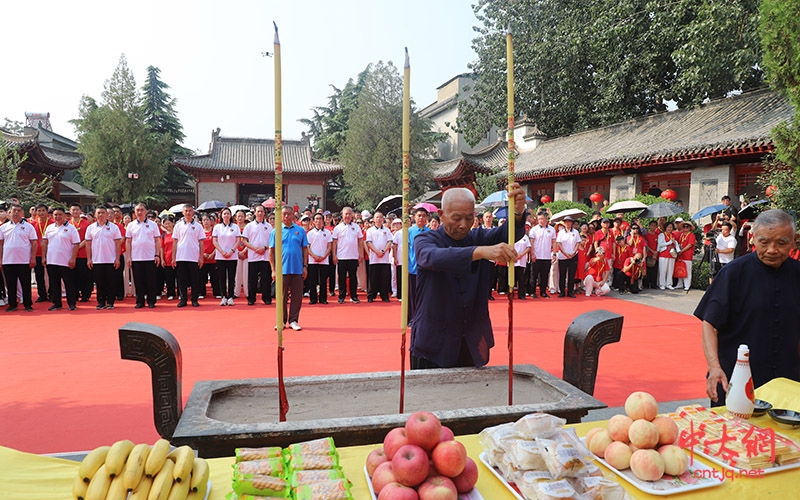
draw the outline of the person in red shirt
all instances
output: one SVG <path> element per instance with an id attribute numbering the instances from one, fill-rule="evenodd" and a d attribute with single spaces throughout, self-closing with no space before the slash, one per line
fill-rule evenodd
<path id="1" fill-rule="evenodd" d="M 88 267 L 87 262 L 85 235 L 86 231 L 90 224 L 88 220 L 82 217 L 82 208 L 80 204 L 74 203 L 69 207 L 70 218 L 69 223 L 77 229 L 81 241 L 79 245 L 74 274 L 80 302 L 88 302 L 92 293 L 93 287 L 93 281 L 92 274 Z"/>
<path id="2" fill-rule="evenodd" d="M 651 221 L 649 224 L 649 228 L 645 238 L 647 247 L 645 256 L 646 260 L 646 288 L 654 289 L 658 287 L 658 255 L 657 248 L 658 236 L 660 233 L 656 221 Z"/>
<path id="3" fill-rule="evenodd" d="M 119 228 L 122 238 L 122 242 L 119 268 L 115 270 L 116 278 L 116 301 L 124 300 L 127 295 L 132 295 L 133 291 L 125 275 L 126 264 L 125 259 L 125 253 L 127 248 L 126 243 L 126 228 L 123 222 L 123 212 L 119 206 L 112 206 L 109 210 L 109 220 Z"/>
<path id="4" fill-rule="evenodd" d="M 162 220 L 162 227 L 164 231 L 162 235 L 163 256 L 162 265 L 164 272 L 165 291 L 167 296 L 167 300 L 173 300 L 176 293 L 176 275 L 175 270 L 171 264 L 173 257 L 173 238 L 174 216 L 168 215 Z"/>
<path id="5" fill-rule="evenodd" d="M 201 278 L 203 294 L 205 296 L 205 288 L 209 280 L 211 281 L 213 295 L 218 299 L 222 298 L 222 294 L 220 290 L 220 285 L 218 271 L 216 264 L 216 250 L 212 235 L 214 227 L 216 223 L 216 217 L 212 214 L 204 214 L 202 217 L 202 223 L 206 237 L 204 241 L 203 253 L 204 255 L 203 265 L 200 269 Z"/>
<path id="6" fill-rule="evenodd" d="M 34 269 L 35 277 L 37 285 L 37 289 L 38 297 L 35 302 L 46 302 L 49 300 L 46 282 L 46 270 L 42 262 L 42 245 L 40 244 L 37 249 L 36 256 L 36 265 Z M 48 226 L 55 222 L 49 215 L 47 205 L 40 203 L 35 207 L 35 217 L 31 219 L 31 224 L 35 229 L 39 242 L 41 242 L 45 231 Z"/>
<path id="7" fill-rule="evenodd" d="M 607 260 L 608 269 L 612 268 L 613 249 L 615 238 L 614 232 L 612 230 L 610 221 L 606 218 L 602 219 L 600 229 L 595 232 L 594 241 L 595 250 L 602 247 L 604 251 L 604 255 Z"/>
<path id="8" fill-rule="evenodd" d="M 622 270 L 625 276 L 625 285 L 627 286 L 631 293 L 636 294 L 641 291 L 638 285 L 638 282 L 644 271 L 645 265 L 643 261 L 643 254 L 639 252 L 635 252 L 632 256 L 627 258 L 624 263 Z"/>
<path id="9" fill-rule="evenodd" d="M 626 260 L 630 258 L 633 254 L 630 248 L 626 243 L 624 236 L 620 235 L 616 237 L 616 241 L 613 250 L 613 261 L 612 265 L 613 269 L 613 279 L 612 286 L 618 290 L 620 294 L 625 293 L 627 288 L 626 283 L 627 279 L 623 270 Z"/>
<path id="10" fill-rule="evenodd" d="M 676 235 L 678 246 L 678 260 L 682 260 L 686 266 L 687 274 L 686 278 L 678 278 L 677 287 L 683 286 L 684 290 L 688 292 L 690 288 L 692 280 L 692 261 L 695 249 L 696 241 L 696 236 L 694 233 L 695 225 L 689 221 L 684 221 L 680 219 L 676 219 L 676 224 L 680 229 L 680 233 Z"/>
<path id="11" fill-rule="evenodd" d="M 584 279 L 584 289 L 586 297 L 590 297 L 593 292 L 599 297 L 606 294 L 611 290 L 607 282 L 607 277 L 609 273 L 609 268 L 603 246 L 597 248 L 595 257 L 591 259 L 588 265 L 586 277 Z"/>

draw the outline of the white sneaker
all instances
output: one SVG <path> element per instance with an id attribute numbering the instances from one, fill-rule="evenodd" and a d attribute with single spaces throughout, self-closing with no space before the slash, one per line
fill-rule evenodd
<path id="1" fill-rule="evenodd" d="M 665 290 L 665 287 L 663 286 L 659 286 L 660 291 L 661 290 Z"/>
<path id="2" fill-rule="evenodd" d="M 233 297 L 227 299 L 227 304 L 228 306 L 232 306 L 234 305 L 234 301 Z"/>
<path id="3" fill-rule="evenodd" d="M 675 289 L 672 285 L 668 285 L 666 288 L 670 290 L 674 290 Z"/>
<path id="4" fill-rule="evenodd" d="M 298 331 L 302 330 L 301 326 L 295 321 L 290 323 L 290 326 L 293 330 Z"/>
<path id="5" fill-rule="evenodd" d="M 222 306 L 226 306 L 227 304 L 227 300 L 224 298 L 223 297 L 219 305 Z"/>
<path id="6" fill-rule="evenodd" d="M 172 301 L 170 300 L 174 300 L 174 296 L 168 296 L 167 300 Z"/>
<path id="7" fill-rule="evenodd" d="M 217 295 L 216 294 L 215 298 L 219 299 L 223 297 L 221 295 Z"/>
<path id="8" fill-rule="evenodd" d="M 4 306 L 7 305 L 5 299 L 0 299 L 0 306 Z"/>

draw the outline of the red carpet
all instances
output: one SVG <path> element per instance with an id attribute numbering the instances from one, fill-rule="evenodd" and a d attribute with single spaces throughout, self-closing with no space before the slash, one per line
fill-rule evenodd
<path id="1" fill-rule="evenodd" d="M 277 377 L 273 306 L 246 307 L 241 300 L 235 307 L 218 307 L 218 301 L 206 299 L 200 308 L 175 309 L 176 302 L 160 302 L 156 310 L 133 310 L 133 300 L 129 298 L 112 311 L 95 311 L 93 303 L 82 304 L 78 312 L 46 312 L 46 304 L 35 304 L 36 312 L 0 313 L 0 379 L 4 385 L 0 397 L 0 445 L 37 453 L 85 450 L 126 437 L 136 442 L 152 442 L 158 437 L 153 424 L 150 373 L 145 364 L 120 359 L 117 328 L 130 321 L 158 324 L 178 338 L 183 354 L 183 397 L 185 403 L 196 380 Z M 705 363 L 702 354 L 699 322 L 693 317 L 611 298 L 582 298 L 515 301 L 515 364 L 535 364 L 555 375 L 561 377 L 563 341 L 567 326 L 580 313 L 603 308 L 625 315 L 622 342 L 602 348 L 595 396 L 610 406 L 619 406 L 633 390 L 647 390 L 661 401 L 704 397 Z M 400 302 L 367 304 L 365 299 L 361 304 L 304 305 L 300 316 L 303 332 L 285 332 L 285 375 L 293 376 L 399 370 Z M 502 297 L 490 304 L 496 339 L 491 365 L 507 365 L 507 300 Z"/>

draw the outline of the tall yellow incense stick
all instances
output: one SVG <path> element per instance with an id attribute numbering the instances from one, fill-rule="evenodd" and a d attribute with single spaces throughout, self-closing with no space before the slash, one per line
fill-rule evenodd
<path id="1" fill-rule="evenodd" d="M 514 78 L 513 55 L 513 40 L 510 22 L 507 29 L 506 44 L 507 72 L 508 130 L 507 134 L 508 140 L 508 183 L 509 187 L 514 181 L 514 163 L 515 159 L 514 144 Z M 515 269 L 515 262 L 508 262 L 508 309 L 509 323 L 508 340 L 509 362 L 509 383 L 508 404 L 513 405 L 513 297 Z M 508 196 L 508 216 L 507 220 L 508 234 L 508 244 L 513 247 L 516 241 L 515 234 L 515 212 L 514 201 Z"/>
<path id="2" fill-rule="evenodd" d="M 273 22 L 275 31 L 274 44 L 275 114 L 275 184 L 276 216 L 274 256 L 276 283 L 276 324 L 278 336 L 278 369 L 279 375 L 280 421 L 285 421 L 289 406 L 283 383 L 283 329 L 284 325 L 282 259 L 282 212 L 283 205 L 282 172 L 282 140 L 281 51 L 277 25 Z"/>
<path id="3" fill-rule="evenodd" d="M 401 216 L 403 221 L 402 238 L 403 248 L 402 252 L 401 295 L 402 302 L 401 311 L 401 327 L 402 331 L 401 354 L 401 383 L 399 412 L 404 413 L 404 375 L 406 348 L 406 340 L 408 324 L 408 307 L 409 287 L 408 283 L 409 241 L 409 176 L 410 154 L 410 63 L 407 47 L 405 53 L 403 102 L 402 117 L 402 212 Z"/>

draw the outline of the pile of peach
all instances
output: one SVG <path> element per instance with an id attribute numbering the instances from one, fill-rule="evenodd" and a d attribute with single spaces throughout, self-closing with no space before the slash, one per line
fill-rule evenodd
<path id="1" fill-rule="evenodd" d="M 586 444 L 590 451 L 618 470 L 630 469 L 637 478 L 646 481 L 657 481 L 665 474 L 678 477 L 688 469 L 688 456 L 679 446 L 675 445 L 679 432 L 676 424 L 670 417 L 657 417 L 658 407 L 655 397 L 645 392 L 635 392 L 630 394 L 625 403 L 625 415 L 615 415 L 608 421 L 607 428 L 592 428 L 586 436 Z"/>

